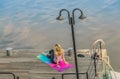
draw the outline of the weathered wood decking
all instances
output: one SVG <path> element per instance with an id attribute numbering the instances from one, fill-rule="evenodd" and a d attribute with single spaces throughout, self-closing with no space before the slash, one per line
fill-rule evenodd
<path id="1" fill-rule="evenodd" d="M 14 52 L 13 50 L 13 55 L 9 57 L 5 56 L 6 55 L 5 51 L 1 51 L 0 54 L 0 72 L 11 72 L 20 77 L 20 79 L 52 79 L 50 78 L 55 77 L 57 79 L 61 79 L 61 74 L 64 73 L 68 73 L 72 72 L 71 73 L 75 72 L 75 65 L 74 68 L 67 70 L 63 72 L 58 72 L 49 67 L 48 65 L 42 62 L 35 57 L 39 54 L 41 53 L 39 52 L 29 51 L 25 50 L 23 51 L 19 51 L 15 50 Z M 88 54 L 84 53 L 81 53 L 85 55 L 85 57 L 83 58 L 78 57 L 78 60 L 79 72 L 83 73 L 87 71 L 88 66 L 90 63 L 90 58 Z M 69 62 L 74 64 L 74 58 L 73 56 L 69 57 L 70 56 L 65 55 L 66 60 L 69 61 Z M 0 73 L 0 79 L 12 79 L 12 76 L 10 75 L 1 75 Z M 65 76 L 66 79 L 76 79 L 75 75 L 71 75 L 73 76 Z M 80 75 L 81 79 L 86 79 L 85 76 L 86 75 Z M 80 53 L 82 52 L 77 52 Z"/>

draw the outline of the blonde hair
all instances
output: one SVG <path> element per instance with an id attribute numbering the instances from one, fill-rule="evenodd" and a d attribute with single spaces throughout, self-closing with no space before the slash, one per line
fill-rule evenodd
<path id="1" fill-rule="evenodd" d="M 55 51 L 57 51 L 57 55 L 62 55 L 63 53 L 63 49 L 60 44 L 55 44 Z"/>

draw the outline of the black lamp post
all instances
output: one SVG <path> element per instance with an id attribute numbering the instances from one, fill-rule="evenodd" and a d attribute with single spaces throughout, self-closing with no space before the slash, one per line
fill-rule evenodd
<path id="1" fill-rule="evenodd" d="M 79 73 L 77 59 L 76 50 L 76 46 L 74 32 L 74 23 L 75 25 L 74 13 L 76 10 L 80 11 L 81 15 L 80 14 L 79 19 L 84 19 L 86 17 L 83 17 L 83 13 L 81 9 L 77 8 L 75 8 L 74 10 L 73 8 L 72 15 L 73 16 L 70 16 L 70 12 L 66 9 L 61 9 L 59 13 L 59 16 L 55 19 L 59 20 L 63 20 L 62 16 L 61 15 L 62 12 L 65 11 L 68 13 L 68 18 L 70 26 L 71 24 L 72 37 L 73 42 L 74 54 L 75 61 L 76 75 L 77 79 L 79 79 Z"/>

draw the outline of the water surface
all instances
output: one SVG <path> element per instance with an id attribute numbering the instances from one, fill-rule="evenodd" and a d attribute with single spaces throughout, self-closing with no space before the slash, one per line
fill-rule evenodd
<path id="1" fill-rule="evenodd" d="M 60 9 L 64 8 L 70 10 L 70 14 L 74 8 L 80 8 L 84 13 L 87 18 L 84 20 L 80 20 L 78 19 L 79 15 L 78 11 L 75 12 L 75 19 L 76 23 L 74 27 L 75 28 L 76 46 L 79 49 L 86 48 L 90 48 L 90 47 L 95 40 L 100 38 L 104 40 L 105 41 L 109 56 L 111 57 L 111 61 L 112 65 L 115 70 L 120 71 L 120 65 L 119 61 L 120 51 L 120 34 L 119 30 L 120 28 L 120 0 L 70 0 L 0 0 L 0 47 L 1 49 L 5 49 L 7 47 L 11 47 L 15 49 L 51 49 L 55 43 L 59 43 L 65 48 L 73 47 L 72 46 L 71 32 L 71 28 L 68 23 L 67 14 L 68 13 L 64 12 L 62 14 L 65 19 L 64 21 L 57 21 L 56 18 L 58 16 Z"/>

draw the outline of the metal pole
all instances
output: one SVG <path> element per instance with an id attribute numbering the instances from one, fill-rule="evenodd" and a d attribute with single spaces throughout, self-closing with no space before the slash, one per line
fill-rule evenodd
<path id="1" fill-rule="evenodd" d="M 71 24 L 72 37 L 73 44 L 74 54 L 75 65 L 76 71 L 76 75 L 77 79 L 79 79 L 79 72 L 77 60 L 76 49 L 75 39 L 74 30 L 75 19 L 74 18 L 74 13 L 76 10 L 80 11 L 81 15 L 80 15 L 79 19 L 84 19 L 82 10 L 78 8 L 74 8 L 76 9 L 73 9 L 72 13 L 72 17 L 70 17 L 70 12 L 66 9 L 61 9 L 59 13 L 59 16 L 55 19 L 60 20 L 64 20 L 61 18 L 61 14 L 64 10 L 65 11 L 68 13 L 68 18 L 70 26 Z"/>
<path id="2" fill-rule="evenodd" d="M 13 79 L 17 78 L 16 77 L 14 73 L 8 72 L 0 72 L 0 74 L 9 74 L 13 76 Z"/>
<path id="3" fill-rule="evenodd" d="M 97 75 L 97 66 L 96 62 L 97 58 L 97 53 L 95 51 L 94 58 L 94 66 L 95 74 L 95 78 Z"/>
<path id="4" fill-rule="evenodd" d="M 74 32 L 74 30 L 73 19 L 74 18 L 70 17 L 71 25 L 72 37 L 73 43 L 74 55 L 75 60 L 74 58 L 75 62 L 76 74 L 77 79 L 79 79 L 79 73 L 77 60 L 76 49 L 75 39 Z"/>

